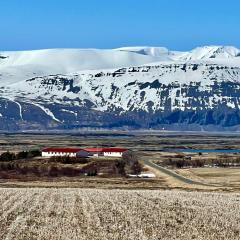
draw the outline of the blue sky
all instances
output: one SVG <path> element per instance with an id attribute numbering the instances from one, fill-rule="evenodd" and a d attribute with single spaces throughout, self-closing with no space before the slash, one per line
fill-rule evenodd
<path id="1" fill-rule="evenodd" d="M 15 50 L 49 48 L 112 48 L 126 46 L 146 45 L 157 46 L 164 46 L 174 50 L 188 50 L 201 45 L 233 45 L 240 47 L 240 0 L 181 0 L 72 0 L 0 0 L 0 50 Z"/>

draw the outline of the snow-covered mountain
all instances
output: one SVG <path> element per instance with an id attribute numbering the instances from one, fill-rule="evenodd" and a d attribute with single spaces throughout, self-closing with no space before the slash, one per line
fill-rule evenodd
<path id="1" fill-rule="evenodd" d="M 25 51 L 11 52 L 0 52 L 0 80 L 3 84 L 16 82 L 37 76 L 44 76 L 52 74 L 66 74 L 84 70 L 90 70 L 109 69 L 130 66 L 134 66 L 157 61 L 160 59 L 146 55 L 140 55 L 135 53 L 129 52 L 110 50 L 88 49 L 48 49 L 44 50 Z"/>
<path id="2" fill-rule="evenodd" d="M 164 61 L 172 60 L 171 57 L 171 55 L 173 55 L 167 48 L 163 47 L 150 47 L 146 46 L 144 47 L 124 47 L 116 49 L 116 50 L 120 51 L 131 52 L 140 54 L 149 56 L 156 57 Z"/>
<path id="3" fill-rule="evenodd" d="M 211 59 L 211 58 L 216 59 L 231 59 L 240 56 L 240 50 L 234 47 L 226 46 L 207 46 L 203 47 L 199 47 L 189 52 L 183 53 L 185 54 L 180 54 L 179 60 L 188 60 L 186 61 L 192 60 Z"/>
<path id="4" fill-rule="evenodd" d="M 133 52 L 154 57 L 157 57 L 164 61 L 173 60 L 183 60 L 181 61 L 212 59 L 210 58 L 219 59 L 231 59 L 240 56 L 240 49 L 230 46 L 210 46 L 198 47 L 188 52 L 172 51 L 168 50 L 167 48 L 161 47 L 150 47 L 144 46 L 146 47 L 130 47 L 120 48 L 116 50 L 124 51 Z"/>
<path id="5" fill-rule="evenodd" d="M 88 127 L 95 128 L 144 128 L 186 130 L 212 130 L 221 129 L 236 130 L 240 129 L 240 50 L 234 47 L 215 46 L 197 47 L 188 52 L 171 51 L 165 48 L 157 47 L 127 47 L 109 50 L 91 49 L 56 49 L 14 52 L 0 52 L 0 130 L 49 129 L 68 129 Z"/>

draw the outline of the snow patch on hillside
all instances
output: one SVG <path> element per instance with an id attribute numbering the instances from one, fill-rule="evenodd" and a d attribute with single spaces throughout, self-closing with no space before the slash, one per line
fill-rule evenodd
<path id="1" fill-rule="evenodd" d="M 61 123 L 61 121 L 55 117 L 53 113 L 47 108 L 35 102 L 30 103 L 38 107 L 43 111 L 50 117 L 55 121 L 56 121 L 60 123 Z"/>

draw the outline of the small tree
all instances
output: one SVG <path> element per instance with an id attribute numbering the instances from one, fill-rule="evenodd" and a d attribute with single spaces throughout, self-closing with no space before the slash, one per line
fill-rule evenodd
<path id="1" fill-rule="evenodd" d="M 126 175 L 125 168 L 126 163 L 122 160 L 118 160 L 114 166 L 114 168 L 117 174 L 119 174 L 125 176 Z"/>
<path id="2" fill-rule="evenodd" d="M 41 151 L 37 149 L 33 149 L 35 150 L 30 150 L 29 153 L 30 156 L 34 157 L 41 156 Z M 29 157 L 29 156 L 28 155 L 28 157 Z"/>
<path id="3" fill-rule="evenodd" d="M 139 162 L 138 157 L 136 153 L 132 151 L 127 151 L 125 152 L 124 152 L 122 156 L 122 160 L 125 164 L 125 165 L 129 167 L 132 174 L 140 174 L 142 170 L 142 166 Z"/>
<path id="4" fill-rule="evenodd" d="M 123 162 L 127 163 L 125 164 L 130 166 L 139 160 L 138 159 L 138 158 L 135 152 L 131 151 L 127 151 L 123 153 L 122 158 Z"/>
<path id="5" fill-rule="evenodd" d="M 139 174 L 142 172 L 142 165 L 138 162 L 140 161 L 137 161 L 133 163 L 133 165 L 129 168 L 131 168 L 132 174 L 138 175 Z"/>
<path id="6" fill-rule="evenodd" d="M 131 166 L 136 162 L 138 162 L 138 157 L 136 153 L 132 151 L 127 151 L 125 152 L 124 152 L 122 156 L 122 160 L 128 165 Z"/>

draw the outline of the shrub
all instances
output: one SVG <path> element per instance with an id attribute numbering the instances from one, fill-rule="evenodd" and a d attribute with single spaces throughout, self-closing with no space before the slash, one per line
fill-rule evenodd
<path id="1" fill-rule="evenodd" d="M 24 159 L 28 157 L 28 152 L 26 151 L 22 151 L 16 154 L 16 159 Z"/>
<path id="2" fill-rule="evenodd" d="M 125 167 L 126 163 L 122 160 L 117 160 L 117 161 L 114 166 L 114 171 L 117 175 L 118 174 L 125 176 L 126 174 Z"/>
<path id="3" fill-rule="evenodd" d="M 63 167 L 65 168 L 60 168 L 59 170 L 59 174 L 63 176 L 67 176 L 72 177 L 77 176 L 82 173 L 81 169 L 78 169 L 70 167 Z"/>
<path id="4" fill-rule="evenodd" d="M 90 161 L 86 158 L 77 157 L 61 156 L 54 156 L 50 158 L 51 163 L 52 162 L 55 162 L 65 164 L 75 164 L 73 163 L 83 164 L 87 163 Z"/>
<path id="5" fill-rule="evenodd" d="M 19 167 L 17 170 L 19 173 L 24 175 L 28 173 L 29 172 L 29 168 L 26 166 L 22 166 L 23 167 Z"/>
<path id="6" fill-rule="evenodd" d="M 176 161 L 176 167 L 179 168 L 183 168 L 185 165 L 185 161 L 183 160 L 180 160 Z"/>
<path id="7" fill-rule="evenodd" d="M 30 150 L 28 153 L 28 159 L 30 157 L 34 157 L 41 156 L 41 151 L 36 149 L 34 150 Z"/>
<path id="8" fill-rule="evenodd" d="M 7 162 L 4 162 L 0 164 L 0 169 L 3 171 L 7 171 L 12 170 L 12 164 Z"/>
<path id="9" fill-rule="evenodd" d="M 52 177 L 57 177 L 59 175 L 59 171 L 57 167 L 55 166 L 50 166 L 49 168 L 48 175 Z"/>
<path id="10" fill-rule="evenodd" d="M 92 169 L 87 172 L 87 176 L 97 176 L 97 169 Z"/>
<path id="11" fill-rule="evenodd" d="M 142 165 L 138 162 L 140 161 L 137 161 L 133 163 L 131 167 L 132 174 L 138 175 L 139 174 L 142 172 Z"/>
<path id="12" fill-rule="evenodd" d="M 3 161 L 11 161 L 15 159 L 16 159 L 16 158 L 15 154 L 8 151 L 3 153 L 0 155 L 0 160 Z"/>

